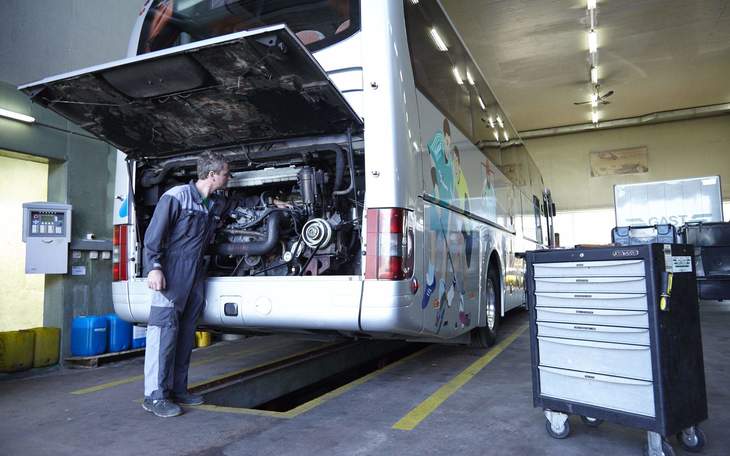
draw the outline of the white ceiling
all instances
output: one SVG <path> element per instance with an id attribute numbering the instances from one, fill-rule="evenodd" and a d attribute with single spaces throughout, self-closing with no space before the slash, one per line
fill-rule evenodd
<path id="1" fill-rule="evenodd" d="M 730 102 L 730 0 L 598 0 L 599 80 L 602 92 L 615 90 L 610 104 L 599 106 L 600 120 L 608 120 L 631 117 L 656 112 Z M 444 6 L 518 131 L 522 131 L 590 122 L 590 105 L 574 106 L 573 102 L 590 98 L 586 0 L 442 0 Z"/>

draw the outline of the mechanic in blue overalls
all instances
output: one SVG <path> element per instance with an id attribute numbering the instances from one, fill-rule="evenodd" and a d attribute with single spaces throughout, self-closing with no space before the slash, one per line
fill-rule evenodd
<path id="1" fill-rule="evenodd" d="M 197 320 L 201 316 L 205 303 L 205 284 L 207 275 L 204 258 L 205 251 L 213 235 L 224 199 L 215 195 L 216 191 L 225 187 L 230 177 L 228 162 L 222 155 L 214 152 L 205 152 L 198 158 L 197 169 L 198 180 L 184 185 L 175 186 L 164 193 L 157 204 L 144 238 L 144 269 L 147 274 L 149 287 L 153 292 L 148 324 L 144 371 L 145 383 L 144 409 L 160 417 L 172 417 L 182 414 L 181 405 L 199 405 L 203 403 L 203 397 L 187 391 L 188 373 Z"/>

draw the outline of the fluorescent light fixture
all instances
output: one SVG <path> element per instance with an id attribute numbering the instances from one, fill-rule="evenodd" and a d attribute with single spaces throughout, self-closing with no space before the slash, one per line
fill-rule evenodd
<path id="1" fill-rule="evenodd" d="M 28 123 L 33 123 L 36 119 L 33 117 L 8 110 L 0 108 L 0 116 Z"/>
<path id="2" fill-rule="evenodd" d="M 499 141 L 499 134 L 497 130 L 495 129 L 493 133 L 494 137 L 496 141 Z"/>
<path id="3" fill-rule="evenodd" d="M 431 28 L 430 30 L 430 34 L 432 39 L 438 50 L 443 52 L 448 51 L 448 47 L 435 28 Z"/>
<path id="4" fill-rule="evenodd" d="M 419 151 L 419 149 L 418 145 L 414 140 L 412 143 L 414 150 Z"/>
<path id="5" fill-rule="evenodd" d="M 591 118 L 593 124 L 597 124 L 599 119 L 599 116 L 597 111 L 592 111 Z"/>
<path id="6" fill-rule="evenodd" d="M 598 47 L 597 38 L 597 33 L 595 30 L 591 30 L 588 34 L 588 41 L 589 51 L 590 53 L 594 53 L 596 52 Z"/>
<path id="7" fill-rule="evenodd" d="M 598 97 L 597 93 L 592 93 L 591 96 L 590 103 L 592 107 L 597 107 L 598 103 Z"/>
<path id="8" fill-rule="evenodd" d="M 490 116 L 489 115 L 488 120 L 489 124 L 491 128 L 494 128 L 494 119 Z"/>
<path id="9" fill-rule="evenodd" d="M 463 80 L 457 67 L 455 65 L 452 69 L 452 74 L 453 72 L 454 77 L 459 85 L 463 85 Z"/>
<path id="10" fill-rule="evenodd" d="M 504 124 L 503 121 L 499 115 L 496 118 L 498 125 L 499 123 L 500 128 L 504 128 Z"/>
<path id="11" fill-rule="evenodd" d="M 598 69 L 596 66 L 592 66 L 590 70 L 590 75 L 591 83 L 596 84 L 598 83 Z"/>
<path id="12" fill-rule="evenodd" d="M 509 137 L 506 131 L 507 130 L 503 130 L 503 137 L 505 141 L 509 141 Z"/>
<path id="13" fill-rule="evenodd" d="M 593 10 L 596 8 L 597 0 L 587 0 L 587 9 L 589 10 Z M 417 1 L 416 2 L 417 4 Z"/>
<path id="14" fill-rule="evenodd" d="M 483 111 L 486 111 L 486 107 L 481 97 L 482 96 L 477 96 L 478 100 L 478 102 L 480 106 Z M 491 118 L 490 117 L 490 127 L 492 123 Z"/>
<path id="15" fill-rule="evenodd" d="M 414 5 L 417 5 L 419 2 L 419 0 L 410 0 L 410 3 Z"/>
<path id="16" fill-rule="evenodd" d="M 471 86 L 475 86 L 475 82 L 467 68 L 466 74 L 467 80 Z"/>

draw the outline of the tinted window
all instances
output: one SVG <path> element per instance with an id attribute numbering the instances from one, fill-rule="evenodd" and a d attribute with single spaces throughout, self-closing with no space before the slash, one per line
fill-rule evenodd
<path id="1" fill-rule="evenodd" d="M 178 45 L 241 31 L 285 23 L 312 52 L 340 41 L 350 36 L 360 29 L 360 0 L 154 0 L 144 20 L 138 47 L 138 55 Z"/>

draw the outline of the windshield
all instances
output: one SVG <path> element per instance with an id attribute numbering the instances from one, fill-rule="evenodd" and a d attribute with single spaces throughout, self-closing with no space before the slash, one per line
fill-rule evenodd
<path id="1" fill-rule="evenodd" d="M 331 45 L 350 36 L 360 29 L 359 0 L 153 0 L 143 23 L 137 53 L 142 54 L 196 41 L 260 27 L 285 23 L 307 47 L 312 52 Z"/>

